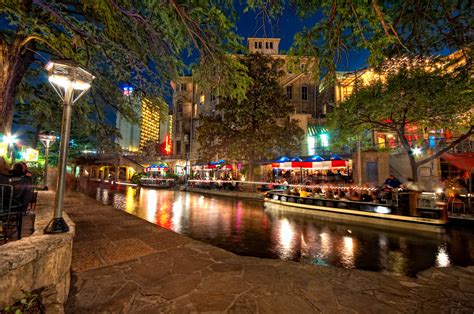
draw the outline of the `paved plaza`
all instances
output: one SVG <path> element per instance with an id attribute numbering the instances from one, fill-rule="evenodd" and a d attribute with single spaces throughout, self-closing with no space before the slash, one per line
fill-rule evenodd
<path id="1" fill-rule="evenodd" d="M 65 312 L 76 313 L 105 312 L 152 313 L 163 312 L 302 313 L 317 312 L 388 313 L 401 312 L 446 313 L 459 312 L 472 313 L 474 309 L 474 267 L 462 268 L 458 267 L 431 269 L 419 274 L 418 278 L 397 277 L 379 273 L 310 265 L 300 263 L 239 256 L 201 242 L 196 241 L 145 221 L 107 205 L 102 205 L 93 199 L 80 194 L 68 194 L 65 201 L 65 209 L 76 225 L 73 253 L 71 289 Z M 52 193 L 41 194 L 41 207 L 52 203 Z"/>

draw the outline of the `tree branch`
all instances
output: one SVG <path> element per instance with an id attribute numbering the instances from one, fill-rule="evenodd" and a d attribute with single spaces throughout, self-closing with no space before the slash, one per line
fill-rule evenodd
<path id="1" fill-rule="evenodd" d="M 421 160 L 416 163 L 418 167 L 419 166 L 430 161 L 435 159 L 439 157 L 446 152 L 464 140 L 468 138 L 473 134 L 474 134 L 474 126 L 471 126 L 468 132 L 463 135 L 456 140 L 452 142 L 447 146 L 431 156 L 422 160 Z"/>

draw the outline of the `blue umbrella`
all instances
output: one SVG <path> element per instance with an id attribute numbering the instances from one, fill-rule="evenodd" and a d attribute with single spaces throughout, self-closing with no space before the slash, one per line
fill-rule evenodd
<path id="1" fill-rule="evenodd" d="M 285 156 L 283 156 L 274 161 L 279 163 L 283 162 L 287 162 L 291 160 L 287 157 Z"/>
<path id="2" fill-rule="evenodd" d="M 301 158 L 297 157 L 292 157 L 290 161 L 295 162 L 302 162 L 303 160 Z"/>
<path id="3" fill-rule="evenodd" d="M 318 155 L 313 155 L 315 156 L 312 156 L 306 159 L 305 161 L 310 162 L 317 162 L 324 161 L 324 157 L 323 159 L 322 157 Z"/>
<path id="4" fill-rule="evenodd" d="M 335 154 L 333 154 L 332 156 L 331 154 L 330 160 L 343 160 L 339 155 Z"/>

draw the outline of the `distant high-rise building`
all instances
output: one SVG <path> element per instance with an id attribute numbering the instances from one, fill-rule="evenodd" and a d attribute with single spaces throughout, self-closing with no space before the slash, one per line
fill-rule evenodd
<path id="1" fill-rule="evenodd" d="M 141 105 L 141 113 L 140 136 L 140 150 L 142 150 L 147 146 L 155 144 L 160 143 L 160 116 L 159 109 L 155 108 L 151 102 L 151 101 L 147 99 L 143 99 Z"/>
<path id="2" fill-rule="evenodd" d="M 139 150 L 140 128 L 139 124 L 131 122 L 126 119 L 119 113 L 117 113 L 116 126 L 119 130 L 121 137 L 116 139 L 116 143 L 119 144 L 122 149 L 128 151 L 135 152 Z M 140 120 L 140 113 L 139 99 L 133 96 L 133 88 L 128 86 L 123 88 L 124 97 L 127 97 L 128 100 L 133 109 L 135 110 Z"/>

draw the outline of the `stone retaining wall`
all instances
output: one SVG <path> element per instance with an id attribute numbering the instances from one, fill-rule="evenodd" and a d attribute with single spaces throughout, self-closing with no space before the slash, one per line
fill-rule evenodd
<path id="1" fill-rule="evenodd" d="M 0 246 L 0 309 L 12 304 L 23 297 L 22 290 L 27 291 L 44 288 L 42 295 L 44 304 L 48 313 L 64 313 L 63 305 L 66 301 L 69 292 L 73 237 L 75 231 L 74 224 L 65 213 L 64 217 L 70 228 L 70 232 L 56 235 L 44 235 L 43 230 L 52 217 L 53 209 L 49 206 L 43 206 L 39 205 L 36 211 L 35 232 L 29 237 Z M 41 192 L 38 198 L 41 203 L 41 193 L 52 193 L 50 192 Z"/>

